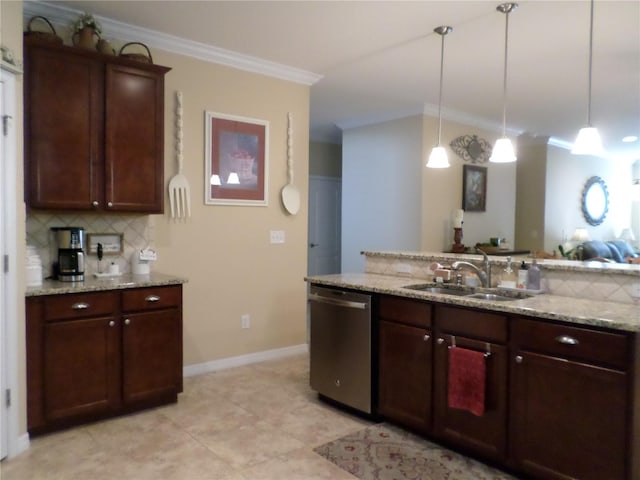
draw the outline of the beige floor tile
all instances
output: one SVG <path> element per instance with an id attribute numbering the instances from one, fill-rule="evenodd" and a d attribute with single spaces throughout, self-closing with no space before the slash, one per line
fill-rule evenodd
<path id="1" fill-rule="evenodd" d="M 196 436 L 198 440 L 217 456 L 235 468 L 242 468 L 249 467 L 300 448 L 304 447 L 303 443 L 284 432 L 275 428 L 263 421 L 250 425 L 244 425 L 234 430 L 210 435 L 205 434 Z"/>
<path id="2" fill-rule="evenodd" d="M 278 415 L 271 416 L 267 421 L 275 427 L 290 434 L 308 446 L 314 447 L 348 434 L 362 429 L 374 422 L 361 419 L 355 416 L 337 411 L 335 408 L 319 403 L 306 403 Z"/>
<path id="3" fill-rule="evenodd" d="M 280 456 L 240 471 L 247 479 L 260 480 L 352 480 L 357 478 L 306 448 L 290 452 L 286 455 Z"/>

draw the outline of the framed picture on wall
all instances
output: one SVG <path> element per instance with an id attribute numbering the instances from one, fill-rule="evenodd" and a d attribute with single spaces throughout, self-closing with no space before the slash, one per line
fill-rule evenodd
<path id="1" fill-rule="evenodd" d="M 266 206 L 268 201 L 267 189 L 268 159 L 268 122 L 260 120 L 205 111 L 205 205 L 233 205 Z"/>
<path id="2" fill-rule="evenodd" d="M 487 168 L 473 165 L 463 165 L 463 192 L 462 207 L 465 211 L 472 212 L 482 212 L 486 210 Z"/>

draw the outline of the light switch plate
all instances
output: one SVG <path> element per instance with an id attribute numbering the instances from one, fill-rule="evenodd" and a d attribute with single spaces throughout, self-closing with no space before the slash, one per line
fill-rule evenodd
<path id="1" fill-rule="evenodd" d="M 285 232 L 282 230 L 271 230 L 270 233 L 270 243 L 275 244 L 280 244 L 285 243 Z"/>

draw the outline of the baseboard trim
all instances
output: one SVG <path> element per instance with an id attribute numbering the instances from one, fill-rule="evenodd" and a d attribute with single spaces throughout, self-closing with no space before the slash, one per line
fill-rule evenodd
<path id="1" fill-rule="evenodd" d="M 28 433 L 19 436 L 12 441 L 9 442 L 7 455 L 7 459 L 10 459 L 26 451 L 30 448 L 30 438 Z"/>
<path id="2" fill-rule="evenodd" d="M 251 364 L 269 360 L 273 360 L 301 354 L 309 352 L 307 343 L 298 345 L 237 356 L 186 366 L 183 369 L 183 375 L 187 377 Z"/>

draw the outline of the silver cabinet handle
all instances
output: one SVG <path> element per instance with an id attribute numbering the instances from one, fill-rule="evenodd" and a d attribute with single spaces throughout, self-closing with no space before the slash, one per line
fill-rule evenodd
<path id="1" fill-rule="evenodd" d="M 423 339 L 425 342 L 429 340 L 430 338 L 431 337 L 427 334 L 425 334 L 423 338 Z"/>
<path id="2" fill-rule="evenodd" d="M 127 325 L 129 325 L 131 323 L 130 318 L 129 320 L 128 318 L 124 320 L 124 324 Z"/>
<path id="3" fill-rule="evenodd" d="M 341 384 L 339 379 L 336 379 L 335 381 L 335 385 L 338 387 L 340 387 Z"/>
<path id="4" fill-rule="evenodd" d="M 99 202 L 97 201 L 93 201 L 92 204 L 93 207 L 97 207 L 99 206 Z"/>
<path id="5" fill-rule="evenodd" d="M 515 358 L 516 363 L 520 364 L 521 363 L 523 362 L 523 357 L 521 355 L 517 355 Z"/>
<path id="6" fill-rule="evenodd" d="M 90 305 L 87 303 L 81 302 L 77 302 L 79 303 L 74 303 L 71 307 L 72 309 L 77 310 L 81 310 L 88 309 Z"/>
<path id="7" fill-rule="evenodd" d="M 555 340 L 560 343 L 566 345 L 574 346 L 579 344 L 579 342 L 576 338 L 566 335 L 563 335 L 556 337 Z"/>
<path id="8" fill-rule="evenodd" d="M 442 338 L 438 338 L 437 341 L 438 344 L 441 345 L 446 341 Z"/>
<path id="9" fill-rule="evenodd" d="M 110 326 L 108 327 L 114 327 L 115 325 L 115 321 L 111 320 L 108 325 Z"/>
<path id="10" fill-rule="evenodd" d="M 308 245 L 312 248 L 317 247 L 315 246 L 319 246 L 319 244 L 315 243 L 311 243 Z"/>
<path id="11" fill-rule="evenodd" d="M 160 301 L 160 296 L 154 295 L 150 295 L 146 297 L 145 296 L 145 301 L 150 302 L 156 302 Z"/>

